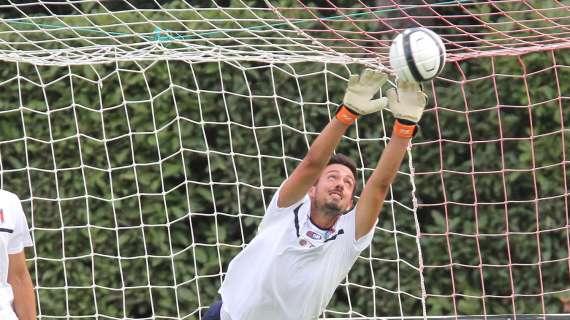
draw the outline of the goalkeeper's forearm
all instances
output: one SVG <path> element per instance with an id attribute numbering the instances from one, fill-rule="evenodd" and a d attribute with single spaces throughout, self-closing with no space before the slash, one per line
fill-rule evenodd
<path id="1" fill-rule="evenodd" d="M 372 190 L 377 191 L 381 189 L 387 189 L 392 183 L 400 167 L 406 152 L 410 139 L 411 138 L 405 138 L 393 133 L 390 141 L 380 157 L 379 161 L 373 174 L 370 178 L 369 183 Z"/>
<path id="2" fill-rule="evenodd" d="M 405 138 L 393 133 L 390 141 L 382 154 L 378 163 L 372 175 L 367 182 L 361 194 L 357 209 L 356 228 L 356 240 L 368 233 L 375 224 L 391 184 L 394 180 L 404 158 L 410 138 Z"/>
<path id="3" fill-rule="evenodd" d="M 308 152 L 303 161 L 308 165 L 314 168 L 316 172 L 315 180 L 321 172 L 326 166 L 336 147 L 349 126 L 334 117 L 327 125 L 318 136 L 316 140 L 311 145 Z"/>

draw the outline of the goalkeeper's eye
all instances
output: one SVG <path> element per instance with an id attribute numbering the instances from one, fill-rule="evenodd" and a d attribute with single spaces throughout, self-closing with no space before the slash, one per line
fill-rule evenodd
<path id="1" fill-rule="evenodd" d="M 350 178 L 345 178 L 345 182 L 348 186 L 352 188 L 354 184 L 353 180 Z"/>

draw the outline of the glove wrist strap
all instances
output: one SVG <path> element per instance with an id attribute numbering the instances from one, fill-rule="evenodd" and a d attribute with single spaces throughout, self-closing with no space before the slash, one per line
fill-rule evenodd
<path id="1" fill-rule="evenodd" d="M 405 120 L 401 119 L 396 119 L 394 124 L 393 131 L 396 135 L 402 138 L 409 139 L 415 136 L 418 128 L 416 124 L 410 121 Z"/>
<path id="2" fill-rule="evenodd" d="M 345 105 L 341 105 L 338 109 L 336 113 L 336 118 L 343 123 L 347 125 L 350 125 L 354 123 L 354 122 L 358 117 L 358 115 L 352 111 L 347 107 Z"/>

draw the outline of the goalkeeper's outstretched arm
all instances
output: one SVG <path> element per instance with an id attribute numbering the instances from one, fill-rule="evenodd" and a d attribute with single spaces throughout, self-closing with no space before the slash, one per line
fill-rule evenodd
<path id="1" fill-rule="evenodd" d="M 332 155 L 342 136 L 350 125 L 359 115 L 363 115 L 379 111 L 387 105 L 387 99 L 383 98 L 372 100 L 373 96 L 378 92 L 387 79 L 387 75 L 382 72 L 369 69 L 365 69 L 361 75 L 354 75 L 350 77 L 349 81 L 343 102 L 336 115 L 327 125 L 312 144 L 303 160 L 282 186 L 277 203 L 279 207 L 288 207 L 304 197 L 323 171 Z"/>
<path id="2" fill-rule="evenodd" d="M 400 82 L 397 91 L 393 89 L 388 90 L 387 94 L 390 108 L 396 119 L 391 139 L 381 156 L 379 161 L 372 175 L 367 182 L 361 194 L 356 211 L 356 240 L 365 235 L 375 226 L 386 196 L 404 157 L 410 140 L 413 136 L 415 132 L 417 123 L 421 117 L 426 103 L 426 98 L 418 83 Z"/>

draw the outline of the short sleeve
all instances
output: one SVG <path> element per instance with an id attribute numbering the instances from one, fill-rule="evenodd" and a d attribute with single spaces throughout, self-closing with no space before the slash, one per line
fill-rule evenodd
<path id="1" fill-rule="evenodd" d="M 373 237 L 375 228 L 373 227 L 367 234 L 363 236 L 359 239 L 356 239 L 356 217 L 355 210 L 356 212 L 356 207 L 344 215 L 344 224 L 343 228 L 346 229 L 347 236 L 347 241 L 352 252 L 359 253 L 365 249 L 371 244 Z"/>
<path id="2" fill-rule="evenodd" d="M 277 204 L 278 199 L 281 189 L 283 185 L 281 185 L 275 193 L 272 199 L 267 208 L 264 216 L 259 228 L 261 230 L 268 225 L 273 223 L 277 221 L 281 218 L 286 218 L 287 214 L 286 213 L 290 212 L 304 203 L 310 201 L 309 197 L 307 195 L 295 203 L 288 207 L 280 208 Z"/>
<path id="3" fill-rule="evenodd" d="M 375 229 L 375 227 L 373 227 L 368 233 L 360 238 L 361 239 L 354 240 L 354 248 L 359 252 L 363 251 L 365 249 L 371 244 L 373 237 Z"/>
<path id="4" fill-rule="evenodd" d="M 24 247 L 28 247 L 33 246 L 33 242 L 30 233 L 27 223 L 20 201 L 16 197 L 15 201 L 12 201 L 10 210 L 14 213 L 14 221 L 15 225 L 14 232 L 12 236 L 8 242 L 7 248 L 8 254 L 16 254 L 21 252 Z"/>

